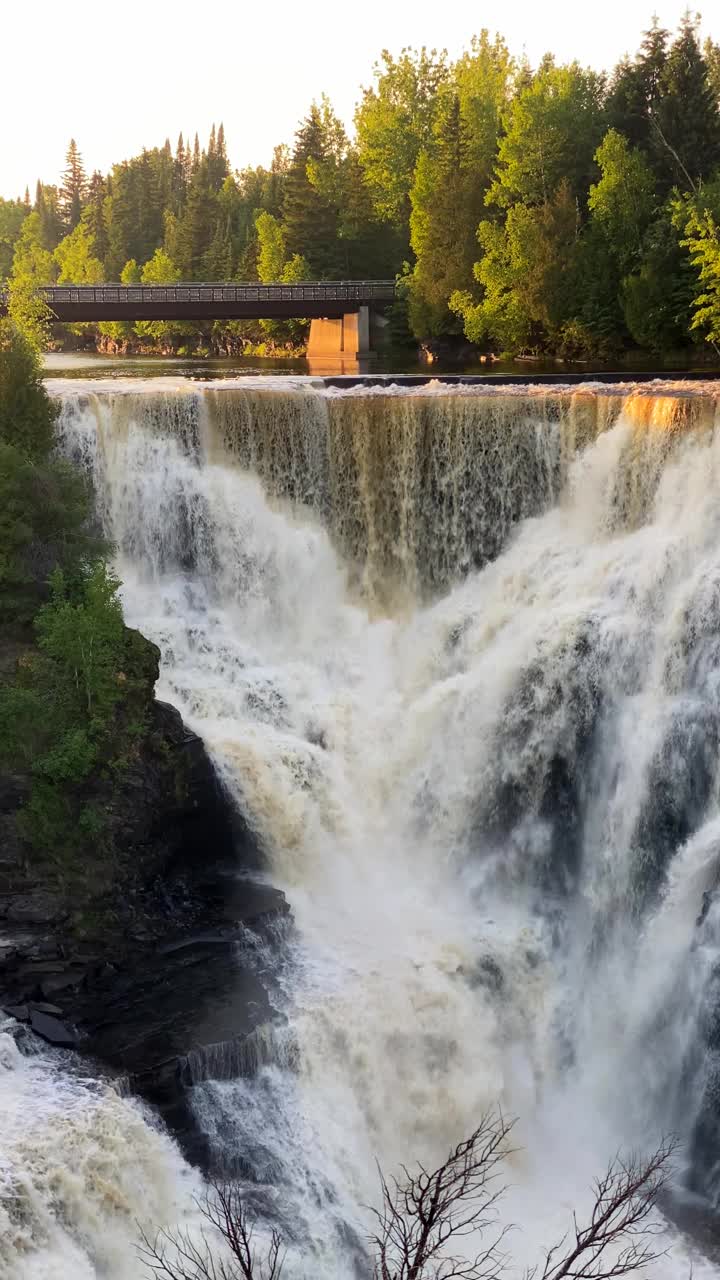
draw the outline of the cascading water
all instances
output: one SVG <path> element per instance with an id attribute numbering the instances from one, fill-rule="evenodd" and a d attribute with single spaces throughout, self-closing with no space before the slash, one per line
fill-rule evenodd
<path id="1" fill-rule="evenodd" d="M 0 1015 L 0 1277 L 4 1280 L 94 1280 L 102 1275 L 118 1280 L 138 1280 L 138 1260 L 134 1245 L 140 1223 L 150 1231 L 157 1222 L 191 1214 L 193 1192 L 199 1191 L 199 1179 L 183 1162 L 173 1143 L 150 1123 L 150 1117 L 135 1102 L 120 1096 L 107 1082 L 89 1079 L 86 1064 L 73 1064 L 71 1054 L 50 1051 L 28 1034 L 22 1055 L 11 1035 L 12 1023 Z"/>
<path id="2" fill-rule="evenodd" d="M 278 1215 L 291 1242 L 290 1273 L 337 1280 L 354 1276 L 368 1220 L 361 1206 L 377 1200 L 376 1166 L 440 1158 L 496 1100 L 520 1119 L 505 1216 L 521 1225 L 509 1243 L 519 1271 L 565 1231 L 570 1206 L 586 1206 L 588 1184 L 618 1148 L 651 1143 L 672 1129 L 685 1141 L 688 1186 L 714 1202 L 720 1193 L 719 901 L 713 895 L 720 867 L 720 422 L 714 395 L 601 388 L 579 391 L 327 392 L 308 384 L 217 386 L 59 385 L 61 447 L 93 474 L 100 516 L 117 549 L 126 616 L 162 647 L 161 689 L 204 738 L 231 792 L 263 840 L 271 876 L 290 898 L 298 933 L 284 980 L 288 1028 L 262 1047 L 253 1079 L 205 1079 L 195 1087 L 198 1113 L 219 1155 L 246 1157 L 265 1208 Z M 677 1238 L 656 1276 L 686 1275 L 686 1246 Z M 148 1130 L 147 1141 L 172 1178 L 180 1167 L 161 1135 Z M 122 1268 L 102 1260 L 96 1274 L 124 1280 Z M 694 1275 L 717 1275 L 715 1263 L 699 1262 Z"/>

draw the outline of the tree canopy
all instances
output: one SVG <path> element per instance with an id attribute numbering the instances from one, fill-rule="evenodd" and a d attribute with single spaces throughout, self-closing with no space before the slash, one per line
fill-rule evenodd
<path id="1" fill-rule="evenodd" d="M 276 146 L 270 166 L 232 170 L 223 125 L 213 126 L 206 144 L 182 134 L 87 178 L 78 144 L 71 139 L 60 187 L 38 181 L 35 199 L 0 200 L 0 276 L 10 276 L 17 297 L 46 281 L 288 280 L 401 277 L 391 330 L 425 341 L 465 337 L 491 351 L 600 355 L 637 345 L 656 351 L 715 341 L 714 305 L 720 169 L 720 45 L 709 36 L 701 41 L 698 18 L 687 13 L 674 36 L 653 18 L 634 57 L 626 57 L 606 74 L 545 54 L 537 67 L 512 56 L 501 36 L 482 30 L 454 62 L 444 51 L 404 48 L 397 56 L 384 49 L 355 110 L 353 137 L 324 95 L 312 102 L 290 145 Z M 170 346 L 272 338 L 297 345 L 304 329 L 296 324 L 238 322 L 209 326 L 102 324 L 102 339 Z"/>

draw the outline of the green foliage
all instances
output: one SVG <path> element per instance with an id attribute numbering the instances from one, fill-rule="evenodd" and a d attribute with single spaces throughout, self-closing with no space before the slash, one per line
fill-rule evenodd
<path id="1" fill-rule="evenodd" d="M 385 49 L 375 69 L 376 84 L 364 90 L 355 117 L 360 162 L 379 216 L 403 229 L 408 225 L 410 197 L 418 155 L 430 142 L 437 109 L 437 92 L 448 77 L 446 56 L 423 48 L 419 51 L 404 48 L 397 60 Z"/>
<path id="2" fill-rule="evenodd" d="M 95 254 L 95 242 L 91 231 L 84 222 L 78 222 L 73 229 L 57 246 L 53 256 L 58 268 L 57 283 L 94 284 L 102 283 L 104 279 L 104 270 L 102 262 Z"/>
<path id="3" fill-rule="evenodd" d="M 59 206 L 60 197 L 56 187 L 38 182 L 37 187 L 35 205 L 33 211 L 38 215 L 40 243 L 44 249 L 52 252 L 59 242 L 66 230 Z"/>
<path id="4" fill-rule="evenodd" d="M 51 314 L 38 291 L 38 286 L 54 282 L 55 276 L 55 265 L 53 254 L 43 245 L 43 234 L 41 218 L 37 212 L 33 212 L 24 219 L 14 250 L 12 271 L 8 284 L 9 303 L 8 313 L 16 327 L 21 330 L 33 347 L 40 352 L 47 343 Z"/>
<path id="5" fill-rule="evenodd" d="M 8 277 L 11 272 L 15 245 L 20 233 L 23 221 L 29 215 L 29 209 L 22 201 L 7 200 L 0 198 L 0 282 Z"/>
<path id="6" fill-rule="evenodd" d="M 642 262 L 636 271 L 625 277 L 620 291 L 625 322 L 632 339 L 640 346 L 657 353 L 679 349 L 687 344 L 691 325 L 693 301 L 697 291 L 695 271 L 685 249 L 680 244 L 678 230 L 673 220 L 673 205 L 664 207 L 645 233 Z M 687 207 L 681 201 L 674 214 L 684 228 Z"/>
<path id="7" fill-rule="evenodd" d="M 280 219 L 264 210 L 258 213 L 255 223 L 256 227 L 258 243 L 257 265 L 258 279 L 264 283 L 269 283 L 281 280 L 286 256 L 285 237 Z"/>
<path id="8" fill-rule="evenodd" d="M 677 37 L 671 47 L 660 77 L 660 91 L 656 110 L 652 115 L 654 147 L 670 184 L 691 185 L 709 177 L 720 162 L 720 114 L 717 98 L 709 79 L 709 70 L 697 38 L 698 16 L 692 17 L 688 11 L 683 17 Z"/>
<path id="9" fill-rule="evenodd" d="M 595 72 L 581 68 L 576 62 L 559 68 L 549 56 L 528 85 L 514 97 L 504 116 L 505 132 L 499 143 L 496 181 L 488 194 L 488 201 L 505 208 L 519 202 L 531 206 L 540 205 L 553 199 L 561 185 L 566 184 L 573 198 L 583 201 L 595 172 L 594 157 L 603 132 L 603 80 Z"/>
<path id="10" fill-rule="evenodd" d="M 117 594 L 120 582 L 103 561 L 99 561 L 74 575 L 68 575 L 57 567 L 50 576 L 51 599 L 38 613 L 35 624 L 41 651 L 53 669 L 53 697 L 74 722 L 82 714 L 88 722 L 89 732 L 103 728 L 121 695 L 121 687 L 117 680 L 125 636 L 121 605 Z"/>
<path id="11" fill-rule="evenodd" d="M 100 323 L 98 327 L 100 334 L 118 344 L 124 344 L 130 341 L 134 333 L 133 323 L 129 321 L 110 321 Z M 120 274 L 120 282 L 124 284 L 137 284 L 141 282 L 141 271 L 135 259 L 130 259 L 124 266 Z"/>
<path id="12" fill-rule="evenodd" d="M 567 185 L 561 185 L 553 198 L 536 207 L 518 203 L 509 208 L 504 226 L 487 220 L 480 224 L 477 236 L 484 254 L 475 267 L 475 275 L 483 290 L 483 297 L 477 304 L 469 293 L 457 292 L 451 299 L 451 307 L 463 317 L 466 336 L 475 342 L 497 341 L 505 352 L 513 353 L 541 347 L 544 339 L 556 335 L 571 315 L 569 288 L 573 273 L 577 238 L 577 208 Z"/>
<path id="13" fill-rule="evenodd" d="M 691 328 L 704 333 L 707 341 L 713 344 L 720 344 L 720 222 L 707 207 L 701 213 L 691 207 L 685 229 L 685 238 L 681 243 L 689 249 L 692 261 L 697 269 L 701 290 L 695 300 Z"/>
<path id="14" fill-rule="evenodd" d="M 8 319 L 0 321 L 0 589 L 3 605 L 0 623 L 28 622 L 46 593 L 47 577 L 57 565 L 66 569 L 90 555 L 97 555 L 103 544 L 87 528 L 89 507 L 87 488 L 81 476 L 69 465 L 51 455 L 57 409 L 44 390 L 38 353 L 24 333 Z"/>
<path id="15" fill-rule="evenodd" d="M 88 527 L 90 503 L 86 484 L 78 471 L 52 455 L 55 408 L 43 388 L 38 351 L 10 319 L 0 322 L 0 638 L 22 639 L 28 646 L 19 661 L 15 678 L 0 684 L 0 766 L 26 776 L 30 795 L 15 821 L 29 861 L 46 873 L 52 867 L 60 884 L 81 880 L 86 893 L 105 891 L 109 881 L 107 826 L 103 810 L 89 795 L 107 773 L 127 765 L 145 728 L 145 710 L 156 673 L 153 647 L 124 627 L 118 594 L 119 582 L 103 558 L 106 546 Z M 100 870 L 99 881 L 87 876 L 92 859 Z M 29 646 L 30 622 L 37 639 Z"/>
<path id="16" fill-rule="evenodd" d="M 410 319 L 414 333 L 436 335 L 451 328 L 448 299 L 467 279 L 471 269 L 479 201 L 471 200 L 471 190 L 476 181 L 469 159 L 469 143 L 457 93 L 447 95 L 436 122 L 433 149 L 419 154 L 411 196 L 412 211 L 410 220 L 411 244 L 417 260 L 413 277 L 410 306 Z"/>
<path id="17" fill-rule="evenodd" d="M 703 53 L 707 70 L 707 79 L 716 104 L 720 107 L 720 45 L 708 37 L 705 42 L 703 49 Z"/>
<path id="18" fill-rule="evenodd" d="M 50 576 L 51 598 L 38 612 L 35 625 L 39 646 L 20 665 L 15 683 L 0 687 L 0 762 L 26 768 L 32 779 L 30 798 L 19 820 L 21 833 L 36 857 L 47 858 L 63 867 L 66 874 L 83 875 L 83 866 L 75 861 L 78 853 L 89 850 L 103 830 L 102 817 L 83 800 L 82 786 L 103 767 L 128 750 L 144 727 L 143 720 L 129 710 L 145 683 L 126 671 L 131 653 L 117 593 L 120 583 L 102 560 L 78 566 L 69 574 L 58 568 Z M 118 718 L 123 705 L 129 709 L 124 721 Z"/>
<path id="19" fill-rule="evenodd" d="M 295 254 L 284 264 L 281 276 L 281 282 L 287 284 L 298 283 L 312 279 L 312 270 L 310 264 L 304 256 L 299 254 Z"/>
<path id="20" fill-rule="evenodd" d="M 297 133 L 292 159 L 286 177 L 283 207 L 283 235 L 289 256 L 301 255 L 309 262 L 312 273 L 316 278 L 334 278 L 342 274 L 343 254 L 339 239 L 339 225 L 338 210 L 320 177 L 328 163 L 342 157 L 346 143 L 343 130 L 327 103 L 323 102 L 320 107 L 315 102 Z"/>
<path id="21" fill-rule="evenodd" d="M 655 146 L 657 131 L 653 122 L 657 116 L 659 102 L 662 95 L 662 79 L 667 60 L 669 32 L 660 26 L 658 18 L 654 15 L 650 29 L 645 34 L 635 60 L 623 59 L 616 69 L 612 78 L 606 106 L 608 124 L 623 134 L 632 145 L 640 146 L 648 156 L 656 157 Z"/>
<path id="22" fill-rule="evenodd" d="M 624 58 L 608 77 L 572 62 L 560 66 L 548 53 L 537 67 L 512 58 L 502 38 L 483 30 L 457 59 L 425 49 L 383 53 L 356 109 L 353 140 L 325 96 L 313 103 L 290 146 L 276 146 L 270 166 L 231 171 L 222 123 L 203 146 L 179 136 L 174 152 L 169 140 L 86 180 L 78 147 L 71 143 L 61 188 L 38 183 L 35 203 L 0 201 L 0 273 L 11 265 L 12 313 L 36 345 L 46 337 L 47 314 L 38 301 L 37 286 L 55 280 L 92 283 L 102 278 L 149 282 L 403 277 L 402 293 L 390 317 L 392 333 L 421 339 L 461 332 L 492 347 L 582 355 L 606 353 L 634 343 L 659 351 L 668 343 L 688 346 L 713 329 L 713 243 L 720 210 L 702 203 L 720 171 L 720 47 L 710 38 L 701 47 L 696 18 L 687 13 L 673 38 L 654 18 L 635 56 Z M 121 346 L 229 352 L 300 344 L 307 324 L 266 320 L 185 325 L 157 322 L 101 324 L 100 335 Z"/>
<path id="23" fill-rule="evenodd" d="M 145 263 L 140 274 L 142 284 L 156 285 L 177 283 L 181 278 L 180 271 L 165 250 L 158 248 L 149 261 Z M 142 338 L 148 338 L 152 341 L 165 344 L 175 342 L 192 331 L 192 327 L 181 322 L 169 321 L 139 321 L 134 327 L 136 333 Z M 124 270 L 131 272 L 133 264 L 127 263 Z"/>
<path id="24" fill-rule="evenodd" d="M 0 442 L 19 448 L 24 456 L 34 461 L 44 459 L 51 450 L 54 424 L 57 414 L 57 409 L 47 394 L 42 382 L 40 358 L 36 347 L 29 336 L 11 319 L 0 320 Z"/>
<path id="25" fill-rule="evenodd" d="M 52 252 L 46 246 L 43 234 L 42 218 L 38 212 L 32 212 L 23 222 L 14 250 L 12 275 L 12 279 L 26 279 L 36 286 L 54 282 L 56 273 Z"/>
<path id="26" fill-rule="evenodd" d="M 686 12 L 676 38 L 671 44 L 669 33 L 660 26 L 656 17 L 645 36 L 635 61 L 624 60 L 615 72 L 608 101 L 608 122 L 625 135 L 631 143 L 642 148 L 653 169 L 658 193 L 663 200 L 675 185 L 688 190 L 709 176 L 720 162 L 720 119 L 717 88 L 714 82 L 714 46 L 708 41 L 703 52 L 697 36 L 698 19 Z"/>
<path id="27" fill-rule="evenodd" d="M 653 175 L 649 165 L 639 150 L 631 148 L 625 138 L 615 130 L 610 129 L 594 156 L 602 174 L 601 180 L 590 187 L 588 203 L 593 222 L 601 229 L 608 243 L 608 250 L 624 274 L 642 257 L 644 233 L 652 217 L 655 201 L 655 187 Z"/>
<path id="28" fill-rule="evenodd" d="M 66 155 L 66 165 L 60 190 L 58 203 L 61 216 L 68 232 L 72 232 L 78 225 L 80 221 L 86 189 L 86 179 L 82 159 L 76 141 L 71 138 Z"/>

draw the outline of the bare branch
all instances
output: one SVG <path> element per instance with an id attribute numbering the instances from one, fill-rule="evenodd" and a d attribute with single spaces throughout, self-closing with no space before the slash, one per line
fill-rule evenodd
<path id="1" fill-rule="evenodd" d="M 186 1230 L 159 1231 L 152 1239 L 142 1230 L 138 1254 L 149 1275 L 158 1280 L 280 1280 L 285 1257 L 281 1235 L 272 1229 L 269 1242 L 261 1254 L 254 1246 L 254 1223 L 239 1186 L 229 1183 L 212 1183 L 207 1195 L 196 1203 L 205 1220 L 224 1243 L 228 1258 L 220 1256 L 203 1229 L 197 1242 Z"/>
<path id="2" fill-rule="evenodd" d="M 498 1224 L 498 1205 L 505 1188 L 500 1178 L 502 1161 L 512 1152 L 507 1141 L 514 1125 L 499 1112 L 487 1111 L 474 1132 L 450 1151 L 445 1161 L 432 1172 L 419 1163 L 412 1171 L 403 1166 L 399 1177 L 380 1176 L 382 1208 L 372 1210 L 376 1228 L 369 1238 L 374 1250 L 374 1280 L 501 1280 L 507 1259 L 501 1248 L 509 1228 Z M 525 1280 L 615 1280 L 643 1270 L 664 1254 L 657 1237 L 663 1228 L 655 1215 L 658 1198 L 669 1179 L 676 1143 L 666 1139 L 650 1157 L 615 1158 L 593 1187 L 594 1200 L 588 1221 L 582 1226 L 574 1213 L 569 1231 L 545 1253 L 543 1265 L 525 1272 Z M 143 1233 L 139 1256 L 152 1280 L 280 1280 L 285 1257 L 281 1237 L 275 1229 L 262 1250 L 254 1245 L 254 1220 L 238 1185 L 217 1183 L 198 1204 L 207 1228 L 196 1238 L 185 1230 L 161 1231 L 152 1239 Z M 457 1245 L 472 1236 L 474 1249 L 467 1258 Z"/>
<path id="3" fill-rule="evenodd" d="M 670 153 L 681 170 L 693 194 L 697 195 L 698 191 L 697 184 L 693 180 L 678 153 L 670 143 L 663 132 L 657 118 L 653 112 L 649 109 L 648 114 L 649 119 L 655 130 L 660 140 Z"/>
<path id="4" fill-rule="evenodd" d="M 595 1199 L 589 1222 L 583 1227 L 578 1227 L 577 1218 L 573 1216 L 573 1230 L 547 1252 L 542 1272 L 537 1268 L 527 1273 L 527 1280 L 612 1280 L 640 1271 L 661 1257 L 666 1250 L 654 1247 L 653 1241 L 663 1228 L 654 1215 L 659 1195 L 669 1181 L 673 1156 L 677 1148 L 675 1140 L 665 1140 L 650 1157 L 615 1158 L 604 1175 L 594 1185 Z M 569 1237 L 574 1242 L 566 1248 Z"/>
<path id="5" fill-rule="evenodd" d="M 507 1140 L 513 1125 L 499 1110 L 484 1115 L 475 1131 L 452 1150 L 443 1164 L 431 1173 L 419 1164 L 413 1173 L 403 1166 L 401 1179 L 388 1179 L 380 1172 L 382 1208 L 372 1210 L 377 1223 L 376 1231 L 369 1237 L 376 1255 L 375 1280 L 418 1280 L 431 1274 L 434 1280 L 494 1280 L 503 1261 L 500 1246 L 507 1231 L 497 1229 L 497 1206 L 504 1190 L 504 1185 L 498 1186 L 499 1166 L 510 1152 Z M 472 1234 L 479 1237 L 490 1228 L 495 1228 L 493 1239 L 470 1259 L 455 1256 L 452 1246 L 454 1242 Z"/>

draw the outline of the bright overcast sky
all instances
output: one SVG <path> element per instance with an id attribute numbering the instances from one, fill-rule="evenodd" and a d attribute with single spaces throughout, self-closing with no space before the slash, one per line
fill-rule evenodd
<path id="1" fill-rule="evenodd" d="M 599 68 L 611 66 L 625 51 L 634 52 L 653 11 L 653 0 L 544 0 L 506 0 L 500 5 L 484 0 L 237 0 L 121 0 L 113 6 L 102 0 L 36 0 L 32 3 L 0 0 L 0 195 L 18 196 L 40 176 L 47 182 L 57 181 L 69 137 L 77 138 L 87 169 L 107 170 L 112 163 L 171 137 L 173 148 L 179 131 L 206 139 L 212 121 L 224 121 L 231 165 L 270 163 L 274 143 L 291 142 L 297 122 L 313 98 L 325 91 L 348 126 L 362 85 L 370 82 L 373 63 L 384 46 L 396 53 L 405 45 L 446 48 L 455 56 L 483 26 L 501 31 L 514 53 L 525 51 L 533 64 L 549 48 L 562 60 L 576 59 Z M 654 0 L 662 24 L 674 29 L 686 5 L 686 0 Z M 706 0 L 703 31 L 720 41 L 720 17 L 716 0 Z"/>

